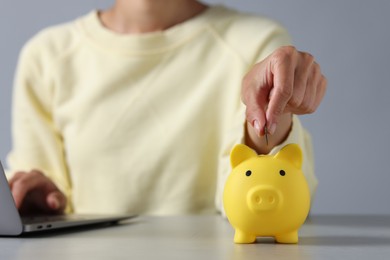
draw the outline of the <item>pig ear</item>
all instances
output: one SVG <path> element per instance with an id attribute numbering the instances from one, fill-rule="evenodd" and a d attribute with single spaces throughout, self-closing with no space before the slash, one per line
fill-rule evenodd
<path id="1" fill-rule="evenodd" d="M 301 169 L 303 160 L 303 157 L 302 152 L 300 148 L 297 144 L 289 144 L 285 146 L 273 157 L 280 159 L 288 161 L 294 165 L 298 168 Z"/>
<path id="2" fill-rule="evenodd" d="M 232 150 L 230 156 L 230 160 L 232 168 L 236 167 L 238 165 L 244 161 L 250 158 L 258 156 L 257 155 L 257 153 L 253 150 L 247 146 L 243 144 L 237 144 Z"/>

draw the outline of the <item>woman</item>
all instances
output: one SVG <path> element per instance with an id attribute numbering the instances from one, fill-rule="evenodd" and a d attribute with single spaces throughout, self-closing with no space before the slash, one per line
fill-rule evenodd
<path id="1" fill-rule="evenodd" d="M 244 142 L 259 153 L 275 153 L 284 143 L 295 142 L 301 146 L 305 155 L 304 170 L 313 195 L 317 183 L 314 175 L 310 138 L 295 115 L 311 113 L 317 109 L 326 91 L 326 81 L 313 57 L 290 46 L 288 34 L 278 24 L 265 18 L 244 14 L 219 6 L 207 6 L 195 0 L 117 0 L 110 10 L 92 12 L 70 23 L 46 29 L 33 38 L 24 48 L 21 55 L 15 85 L 13 127 L 14 145 L 9 157 L 10 170 L 15 173 L 9 181 L 16 204 L 22 213 L 38 212 L 116 213 L 127 212 L 141 214 L 183 214 L 222 211 L 221 196 L 224 181 L 230 170 L 228 156 L 234 144 Z M 267 128 L 267 141 L 264 135 Z"/>

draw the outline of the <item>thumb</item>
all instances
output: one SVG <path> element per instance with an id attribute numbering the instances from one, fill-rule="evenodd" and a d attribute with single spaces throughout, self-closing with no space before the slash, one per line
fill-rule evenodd
<path id="1" fill-rule="evenodd" d="M 250 125 L 254 128 L 257 135 L 260 136 L 264 135 L 264 127 L 266 124 L 266 116 L 264 110 L 258 103 L 254 102 L 253 103 L 249 103 L 246 107 L 246 119 Z"/>
<path id="2" fill-rule="evenodd" d="M 65 210 L 67 202 L 65 195 L 62 192 L 58 191 L 52 191 L 54 192 L 50 192 L 46 197 L 46 203 L 49 209 L 54 210 L 52 211 L 62 212 Z"/>
<path id="3" fill-rule="evenodd" d="M 243 102 L 246 106 L 246 119 L 250 125 L 254 128 L 258 136 L 264 135 L 264 127 L 267 123 L 266 118 L 266 112 L 268 104 L 269 88 L 263 86 L 259 87 L 257 81 L 250 80 L 252 81 L 244 81 L 242 97 L 243 97 Z"/>

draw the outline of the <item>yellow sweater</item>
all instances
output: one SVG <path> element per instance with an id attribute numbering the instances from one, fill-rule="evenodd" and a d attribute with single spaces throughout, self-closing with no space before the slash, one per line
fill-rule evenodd
<path id="1" fill-rule="evenodd" d="M 68 210 L 80 213 L 98 213 L 181 214 L 214 212 L 221 209 L 221 194 L 225 179 L 229 172 L 229 153 L 234 144 L 241 142 L 244 134 L 245 110 L 240 100 L 241 79 L 254 63 L 264 58 L 279 46 L 289 44 L 289 38 L 284 29 L 277 24 L 265 18 L 239 13 L 221 6 L 214 6 L 196 17 L 165 31 L 138 35 L 119 35 L 104 28 L 100 23 L 96 11 L 69 23 L 45 29 L 28 42 L 22 50 L 15 82 L 13 116 L 13 148 L 8 158 L 10 171 L 40 169 L 51 178 L 68 197 L 70 204 Z M 293 128 L 286 142 L 295 142 L 303 146 L 305 159 L 304 170 L 313 192 L 317 183 L 314 175 L 310 139 L 295 116 Z"/>

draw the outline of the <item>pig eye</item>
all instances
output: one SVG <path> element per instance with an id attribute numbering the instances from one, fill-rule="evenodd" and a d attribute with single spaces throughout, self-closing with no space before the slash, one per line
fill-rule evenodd
<path id="1" fill-rule="evenodd" d="M 247 177 L 251 176 L 252 173 L 249 169 L 246 173 L 246 176 L 249 176 Z"/>
<path id="2" fill-rule="evenodd" d="M 285 176 L 285 174 L 286 174 L 284 170 L 280 170 L 279 173 L 281 176 Z"/>

